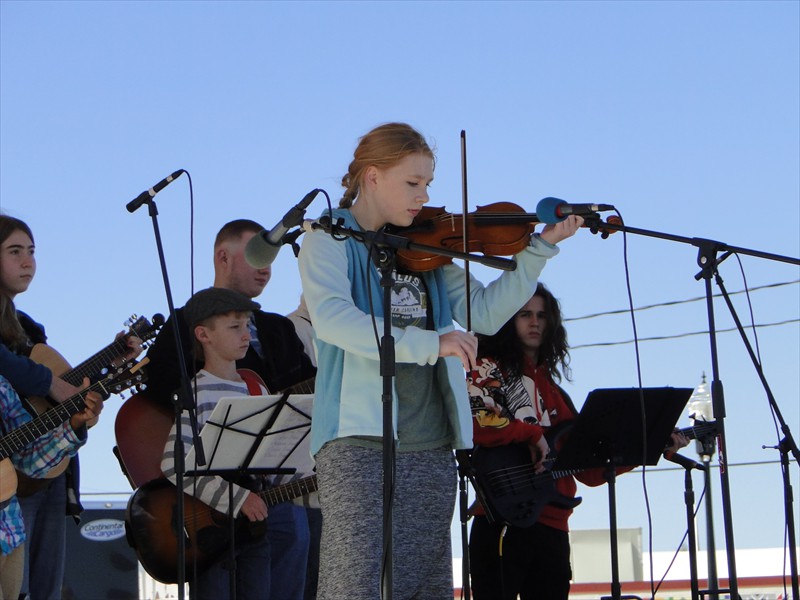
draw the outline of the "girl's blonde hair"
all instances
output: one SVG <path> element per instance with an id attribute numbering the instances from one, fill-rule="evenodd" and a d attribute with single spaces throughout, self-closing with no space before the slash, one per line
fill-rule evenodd
<path id="1" fill-rule="evenodd" d="M 422 153 L 428 155 L 435 161 L 434 152 L 422 135 L 409 125 L 404 123 L 387 123 L 374 128 L 360 139 L 347 173 L 342 179 L 342 186 L 346 189 L 339 204 L 340 208 L 347 208 L 351 206 L 359 193 L 362 179 L 367 168 L 373 166 L 383 169 L 391 167 L 407 156 L 416 153 Z"/>

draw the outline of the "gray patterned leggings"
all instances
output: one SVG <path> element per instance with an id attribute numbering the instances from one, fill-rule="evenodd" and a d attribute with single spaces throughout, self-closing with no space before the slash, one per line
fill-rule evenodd
<path id="1" fill-rule="evenodd" d="M 380 450 L 333 442 L 325 445 L 316 456 L 320 501 L 323 517 L 318 598 L 322 600 L 375 600 L 380 598 L 382 543 L 382 454 Z M 457 479 L 453 451 L 446 448 L 425 451 L 397 453 L 393 518 L 393 598 L 400 600 L 453 600 L 453 581 L 450 527 L 455 505 Z"/>

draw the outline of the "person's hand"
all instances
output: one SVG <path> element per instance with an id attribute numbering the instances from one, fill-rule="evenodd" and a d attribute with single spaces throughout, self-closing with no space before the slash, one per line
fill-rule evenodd
<path id="1" fill-rule="evenodd" d="M 54 374 L 52 378 L 51 385 L 48 394 L 54 401 L 61 403 L 79 393 L 82 388 L 75 387 Z"/>
<path id="2" fill-rule="evenodd" d="M 461 331 L 452 331 L 439 336 L 439 356 L 443 357 L 448 356 L 456 356 L 460 359 L 465 370 L 470 371 L 476 367 L 476 359 L 478 343 L 477 339 L 473 334 Z"/>
<path id="3" fill-rule="evenodd" d="M 96 422 L 103 408 L 103 401 L 101 396 L 97 392 L 91 391 L 85 394 L 84 398 L 85 408 L 80 412 L 74 415 L 70 419 L 70 425 L 75 432 L 83 426 L 93 426 Z M 89 382 L 88 378 L 84 378 L 83 389 L 89 386 Z"/>
<path id="4" fill-rule="evenodd" d="M 544 462 L 550 451 L 549 446 L 544 436 L 542 435 L 537 443 L 529 445 L 529 449 L 531 454 L 531 458 L 534 465 L 534 472 L 538 474 L 544 472 L 545 470 Z"/>
<path id="5" fill-rule="evenodd" d="M 250 521 L 264 521 L 268 515 L 268 509 L 266 504 L 262 498 L 257 494 L 253 492 L 249 492 L 241 508 L 241 513 Z"/>
<path id="6" fill-rule="evenodd" d="M 676 429 L 676 430 L 672 432 L 670 439 L 671 443 L 666 450 L 668 452 L 673 454 L 677 452 L 682 448 L 688 446 L 690 441 L 688 437 Z"/>
<path id="7" fill-rule="evenodd" d="M 123 364 L 127 361 L 137 357 L 143 351 L 142 340 L 138 337 L 134 335 L 130 335 L 126 341 L 126 343 L 128 350 L 124 356 L 112 362 L 113 366 L 119 366 Z M 115 336 L 115 341 L 126 335 L 126 332 L 122 331 Z"/>
<path id="8" fill-rule="evenodd" d="M 554 224 L 548 224 L 542 231 L 540 235 L 541 239 L 553 245 L 565 239 L 574 235 L 584 222 L 583 216 L 570 215 L 564 220 Z"/>

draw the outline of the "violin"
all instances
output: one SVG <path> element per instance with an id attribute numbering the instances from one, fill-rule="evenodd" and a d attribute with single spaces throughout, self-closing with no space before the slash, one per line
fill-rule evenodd
<path id="1" fill-rule="evenodd" d="M 528 244 L 535 224 L 540 223 L 535 213 L 526 213 L 522 207 L 510 202 L 498 202 L 480 207 L 466 215 L 467 243 L 463 243 L 464 215 L 448 213 L 443 207 L 423 206 L 410 227 L 398 229 L 394 232 L 405 237 L 413 243 L 454 252 L 479 252 L 486 256 L 512 256 L 522 251 Z M 451 257 L 422 250 L 399 249 L 397 253 L 397 261 L 400 266 L 416 272 L 428 271 L 453 262 Z M 588 227 L 594 233 L 601 232 L 604 239 L 617 230 L 604 225 L 622 225 L 617 217 L 611 217 L 606 224 L 599 218 L 585 218 L 584 227 Z"/>

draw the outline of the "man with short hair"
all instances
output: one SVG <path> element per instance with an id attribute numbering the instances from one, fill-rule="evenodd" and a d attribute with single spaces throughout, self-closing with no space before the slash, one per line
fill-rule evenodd
<path id="1" fill-rule="evenodd" d="M 250 334 L 250 344 L 244 356 L 236 362 L 236 368 L 253 370 L 263 379 L 270 393 L 276 393 L 313 378 L 316 372 L 291 321 L 284 316 L 253 309 L 247 324 Z M 293 503 L 288 510 L 274 511 L 267 518 L 267 537 L 271 546 L 271 562 L 263 567 L 272 569 L 271 597 L 289 600 L 300 600 L 303 595 L 309 540 L 309 529 L 305 509 Z M 214 288 L 233 290 L 251 299 L 261 294 L 271 276 L 271 266 L 256 270 L 245 261 L 244 252 L 247 242 L 265 228 L 253 221 L 239 218 L 223 226 L 217 235 L 214 246 Z M 165 324 L 148 352 L 148 393 L 154 400 L 172 406 L 172 399 L 180 386 L 181 377 L 174 337 L 173 322 L 170 317 Z M 192 350 L 193 335 L 187 323 L 185 308 L 176 310 L 176 317 L 188 373 L 190 378 L 202 368 L 204 362 L 195 360 Z"/>

